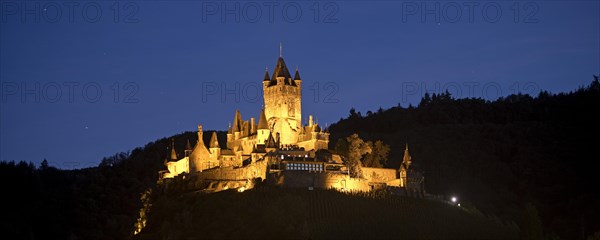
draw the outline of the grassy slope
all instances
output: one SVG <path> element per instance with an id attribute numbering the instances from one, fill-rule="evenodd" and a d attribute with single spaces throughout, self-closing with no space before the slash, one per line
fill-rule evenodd
<path id="1" fill-rule="evenodd" d="M 320 190 L 310 191 L 303 189 L 292 189 L 269 187 L 262 187 L 241 193 L 232 190 L 207 195 L 194 193 L 178 196 L 157 196 L 154 202 L 147 226 L 138 237 L 138 239 L 271 239 L 281 238 L 290 239 L 466 239 L 517 239 L 516 228 L 502 224 L 476 213 L 440 202 L 381 194 L 375 195 L 349 195 L 329 190 Z"/>

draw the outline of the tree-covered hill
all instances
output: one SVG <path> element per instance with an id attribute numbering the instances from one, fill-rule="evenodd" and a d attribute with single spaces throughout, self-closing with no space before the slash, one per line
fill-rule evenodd
<path id="1" fill-rule="evenodd" d="M 381 139 L 392 147 L 388 167 L 398 168 L 407 142 L 413 159 L 425 172 L 425 186 L 427 191 L 434 194 L 457 195 L 464 201 L 471 202 L 485 213 L 497 215 L 506 220 L 520 221 L 525 203 L 532 203 L 539 211 L 544 224 L 546 237 L 561 237 L 565 239 L 582 239 L 600 230 L 600 186 L 597 181 L 599 136 L 600 84 L 596 78 L 590 85 L 569 93 L 552 94 L 545 91 L 534 97 L 526 95 L 512 95 L 493 101 L 478 99 L 453 99 L 449 93 L 425 95 L 417 107 L 404 108 L 399 106 L 361 114 L 352 109 L 349 116 L 330 127 L 331 136 L 330 147 L 339 139 L 354 133 L 367 140 Z"/>
<path id="2" fill-rule="evenodd" d="M 458 209 L 427 202 L 427 208 L 404 208 L 404 212 L 416 215 L 423 211 L 424 217 L 407 223 L 394 207 L 420 200 L 400 198 L 381 200 L 339 195 L 333 192 L 299 192 L 268 188 L 245 192 L 243 196 L 227 192 L 214 195 L 175 196 L 158 199 L 149 217 L 148 228 L 143 234 L 150 238 L 171 234 L 169 224 L 154 217 L 161 216 L 170 221 L 183 221 L 182 230 L 196 232 L 185 220 L 190 218 L 209 225 L 196 228 L 221 227 L 234 231 L 211 236 L 233 236 L 250 230 L 228 226 L 255 226 L 246 221 L 263 221 L 265 228 L 276 226 L 274 230 L 255 234 L 277 234 L 281 236 L 327 238 L 361 237 L 364 229 L 374 229 L 380 234 L 396 231 L 407 234 L 400 223 L 415 229 L 408 237 L 429 238 L 445 235 L 477 238 L 480 234 L 498 231 L 507 225 L 493 225 L 500 222 L 518 224 L 522 235 L 529 240 L 539 236 L 537 216 L 538 211 L 544 227 L 544 237 L 551 239 L 584 239 L 600 230 L 600 187 L 595 178 L 598 169 L 596 149 L 600 132 L 597 114 L 600 103 L 600 83 L 596 80 L 591 85 L 570 93 L 552 94 L 543 91 L 537 96 L 513 95 L 493 101 L 477 99 L 454 99 L 448 94 L 425 96 L 418 107 L 395 107 L 363 115 L 352 110 L 349 117 L 329 127 L 332 149 L 338 139 L 357 132 L 364 140 L 381 140 L 392 147 L 386 167 L 398 167 L 407 141 L 414 161 L 425 173 L 425 186 L 428 193 L 457 195 L 463 205 L 470 203 L 486 215 L 501 218 L 487 225 L 489 217 L 466 215 Z M 145 190 L 154 188 L 172 138 L 163 138 L 127 153 L 121 153 L 105 158 L 98 167 L 76 170 L 60 170 L 47 165 L 37 166 L 23 162 L 0 162 L 0 186 L 3 192 L 0 202 L 0 228 L 4 239 L 126 239 L 131 237 L 142 205 L 141 197 Z M 174 135 L 177 152 L 182 154 L 187 140 L 194 144 L 197 137 L 195 131 Z M 206 212 L 205 206 L 190 202 L 196 200 L 217 206 L 226 205 L 237 211 L 224 212 L 225 216 L 238 216 L 229 222 L 214 208 Z M 274 198 L 265 200 L 271 205 L 256 208 L 242 200 L 257 201 L 269 195 L 266 191 L 272 191 Z M 467 234 L 462 225 L 472 225 L 470 235 L 459 235 L 444 227 L 427 229 L 427 226 L 442 226 L 446 224 Z M 202 216 L 187 216 L 181 208 L 223 220 L 210 222 Z M 225 132 L 218 132 L 219 142 L 225 144 Z M 203 137 L 206 144 L 212 132 L 206 131 Z M 344 225 L 341 220 L 349 218 L 351 225 Z M 178 214 L 172 216 L 165 213 L 169 209 Z M 443 218 L 426 217 L 437 214 Z M 274 214 L 280 210 L 287 214 Z M 508 236 L 497 233 L 492 236 Z M 296 235 L 282 235 L 291 232 Z"/>
<path id="3" fill-rule="evenodd" d="M 60 170 L 43 163 L 41 167 L 24 162 L 0 162 L 0 187 L 3 192 L 0 202 L 0 229 L 5 239 L 80 239 L 84 240 L 101 239 L 126 239 L 132 235 L 139 210 L 142 206 L 140 198 L 144 191 L 155 186 L 158 178 L 158 171 L 164 169 L 163 163 L 168 153 L 167 148 L 171 143 L 171 138 L 175 139 L 175 145 L 178 153 L 183 153 L 187 140 L 194 144 L 197 140 L 197 133 L 187 132 L 168 138 L 163 138 L 127 153 L 119 153 L 103 159 L 98 167 L 75 170 Z M 206 144 L 212 132 L 208 131 L 202 136 Z M 218 132 L 220 139 L 224 143 L 225 132 Z"/>

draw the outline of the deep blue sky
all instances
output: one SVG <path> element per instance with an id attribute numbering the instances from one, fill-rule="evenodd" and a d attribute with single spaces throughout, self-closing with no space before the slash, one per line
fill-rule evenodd
<path id="1" fill-rule="evenodd" d="M 483 1 L 472 7 L 463 2 L 435 1 L 342 1 L 320 2 L 310 1 L 282 2 L 275 6 L 272 21 L 269 17 L 270 2 L 225 1 L 232 14 L 223 15 L 222 1 L 155 1 L 119 3 L 119 17 L 115 22 L 114 1 L 78 2 L 78 6 L 66 6 L 64 1 L 30 2 L 24 15 L 22 2 L 2 0 L 0 34 L 0 75 L 2 95 L 0 109 L 0 160 L 24 160 L 38 163 L 46 157 L 55 167 L 76 168 L 96 165 L 102 157 L 143 145 L 150 141 L 185 131 L 195 130 L 199 122 L 207 129 L 225 130 L 236 109 L 240 109 L 245 119 L 258 116 L 262 102 L 260 85 L 266 67 L 273 68 L 279 53 L 279 43 L 283 42 L 283 55 L 291 71 L 298 65 L 303 81 L 303 115 L 313 114 L 323 126 L 347 116 L 351 106 L 362 112 L 400 105 L 416 104 L 425 91 L 438 92 L 447 87 L 456 97 L 481 97 L 492 99 L 518 91 L 536 94 L 541 88 L 554 92 L 569 91 L 592 81 L 592 74 L 600 73 L 600 7 L 598 1 L 541 1 L 535 2 Z M 223 101 L 220 94 L 223 86 L 240 95 L 239 103 L 231 93 Z M 441 12 L 422 16 L 423 4 L 431 10 L 439 3 Z M 98 22 L 87 22 L 94 17 L 95 6 L 103 10 Z M 206 88 L 219 87 L 215 94 L 206 94 Z M 295 6 L 302 10 L 302 16 L 296 21 Z M 457 6 L 461 8 L 462 15 L 455 22 Z M 287 6 L 287 19 L 282 16 L 283 6 Z M 495 7 L 503 10 L 496 20 Z M 136 7 L 140 8 L 132 17 L 126 18 Z M 98 86 L 103 95 L 95 97 Z M 521 10 L 516 18 L 514 8 Z M 257 18 L 256 9 L 263 13 Z M 469 9 L 474 9 L 470 20 Z"/>

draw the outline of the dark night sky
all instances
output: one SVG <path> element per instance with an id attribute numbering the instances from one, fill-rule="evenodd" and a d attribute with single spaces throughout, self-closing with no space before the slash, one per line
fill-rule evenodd
<path id="1" fill-rule="evenodd" d="M 279 43 L 283 42 L 283 55 L 291 71 L 298 65 L 303 81 L 303 117 L 313 114 L 323 126 L 347 116 L 351 106 L 362 112 L 400 105 L 417 104 L 424 91 L 439 92 L 446 88 L 457 97 L 480 97 L 492 99 L 518 91 L 535 94 L 542 88 L 553 92 L 569 91 L 589 83 L 600 70 L 600 5 L 598 1 L 545 1 L 533 2 L 491 1 L 475 2 L 472 20 L 465 2 L 429 1 L 427 7 L 432 10 L 438 2 L 441 12 L 421 16 L 424 2 L 365 1 L 316 2 L 312 1 L 282 2 L 274 7 L 272 23 L 269 18 L 269 7 L 273 2 L 226 1 L 230 14 L 224 14 L 222 2 L 170 1 L 122 2 L 116 9 L 113 1 L 77 2 L 79 6 L 69 7 L 62 1 L 31 2 L 26 7 L 32 14 L 24 14 L 21 2 L 2 0 L 0 34 L 0 77 L 1 81 L 0 160 L 24 160 L 38 163 L 45 158 L 59 168 L 78 168 L 96 165 L 102 157 L 143 145 L 152 140 L 195 129 L 200 122 L 207 129 L 225 130 L 238 108 L 245 119 L 258 116 L 262 102 L 260 85 L 266 67 L 272 70 L 279 54 Z M 94 17 L 96 6 L 103 10 L 98 22 L 87 22 Z M 457 6 L 461 8 L 460 19 L 455 21 Z M 495 14 L 495 6 L 503 10 L 499 16 Z M 229 90 L 222 100 L 223 85 Z M 295 22 L 297 8 L 303 11 Z M 128 18 L 137 5 L 140 10 Z M 281 16 L 287 6 L 287 19 Z M 257 8 L 263 13 L 256 17 Z"/>

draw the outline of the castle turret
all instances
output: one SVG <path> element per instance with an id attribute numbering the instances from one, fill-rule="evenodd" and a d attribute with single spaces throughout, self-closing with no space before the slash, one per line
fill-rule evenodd
<path id="1" fill-rule="evenodd" d="M 216 132 L 215 130 L 212 134 L 210 141 L 209 146 L 211 149 L 214 148 L 220 148 L 219 145 Z"/>
<path id="2" fill-rule="evenodd" d="M 231 123 L 230 121 L 228 125 L 227 137 L 227 141 L 228 143 L 233 141 L 234 140 L 233 137 L 234 137 L 233 135 Z"/>
<path id="3" fill-rule="evenodd" d="M 217 137 L 216 131 L 214 132 L 213 132 L 209 143 L 211 159 L 216 161 L 221 153 L 221 150 Z"/>
<path id="4" fill-rule="evenodd" d="M 296 86 L 301 89 L 301 86 L 302 80 L 301 80 L 298 68 L 297 66 L 296 69 L 295 75 L 293 80 Z"/>
<path id="5" fill-rule="evenodd" d="M 190 143 L 188 138 L 185 151 L 185 157 L 189 157 L 192 151 L 192 149 Z"/>
<path id="6" fill-rule="evenodd" d="M 174 139 L 172 139 L 171 150 L 171 159 L 172 161 L 176 161 L 178 160 L 174 145 Z"/>
<path id="7" fill-rule="evenodd" d="M 198 140 L 190 156 L 190 168 L 194 171 L 202 171 L 202 170 L 207 168 L 205 162 L 210 160 L 210 154 L 203 141 L 203 134 L 202 125 L 198 125 Z"/>
<path id="8" fill-rule="evenodd" d="M 234 135 L 234 139 L 236 140 L 240 138 L 241 133 L 241 127 L 242 122 L 241 118 L 241 114 L 239 110 L 240 109 L 236 110 L 236 113 L 234 117 L 233 127 L 232 128 L 232 132 Z"/>
<path id="9" fill-rule="evenodd" d="M 270 131 L 268 127 L 267 119 L 266 118 L 264 109 L 263 109 L 259 118 L 259 120 L 257 128 L 257 143 L 260 144 L 265 144 L 266 141 L 269 135 Z"/>
<path id="10" fill-rule="evenodd" d="M 411 156 L 410 156 L 408 148 L 408 144 L 406 142 L 406 146 L 403 158 L 403 165 L 405 165 L 407 171 L 410 166 L 412 162 L 411 160 Z"/>
<path id="11" fill-rule="evenodd" d="M 271 80 L 269 76 L 268 67 L 266 69 L 265 75 L 263 79 L 263 90 L 267 88 L 266 87 L 270 84 Z"/>

